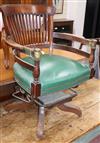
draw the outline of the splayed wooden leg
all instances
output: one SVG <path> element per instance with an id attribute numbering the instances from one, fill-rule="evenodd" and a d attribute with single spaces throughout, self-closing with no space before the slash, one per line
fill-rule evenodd
<path id="1" fill-rule="evenodd" d="M 74 113 L 80 117 L 82 116 L 82 112 L 79 107 L 76 106 L 69 103 L 63 103 L 65 104 L 61 104 L 57 106 L 60 110 Z"/>

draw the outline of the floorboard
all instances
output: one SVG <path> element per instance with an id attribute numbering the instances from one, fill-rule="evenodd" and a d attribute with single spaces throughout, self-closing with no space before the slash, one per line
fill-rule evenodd
<path id="1" fill-rule="evenodd" d="M 76 138 L 80 136 L 90 130 L 96 126 L 100 125 L 100 80 L 92 79 L 76 88 L 77 92 L 79 93 L 77 97 L 76 96 L 72 102 L 72 103 L 79 106 L 81 108 L 82 112 L 82 117 L 80 118 L 75 115 L 72 113 L 63 112 L 56 107 L 53 108 L 47 112 L 45 120 L 45 137 L 44 139 L 40 141 L 36 139 L 35 133 L 37 121 L 37 111 L 35 106 L 29 110 L 24 111 L 26 112 L 18 111 L 9 113 L 4 116 L 1 116 L 0 121 L 1 142 L 2 143 L 70 143 Z"/>

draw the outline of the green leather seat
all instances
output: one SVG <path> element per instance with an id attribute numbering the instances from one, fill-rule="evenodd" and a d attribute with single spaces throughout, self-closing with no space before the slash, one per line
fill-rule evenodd
<path id="1" fill-rule="evenodd" d="M 65 57 L 53 55 L 51 55 L 46 54 L 42 56 L 40 62 L 40 80 L 39 78 L 41 85 L 41 95 L 45 95 L 49 93 L 54 92 L 61 90 L 66 90 L 64 89 L 70 88 L 74 86 L 78 85 L 83 82 L 89 79 L 90 74 L 90 70 L 89 65 L 84 65 L 77 61 L 72 60 Z M 32 83 L 34 79 L 33 78 L 32 71 L 29 70 L 23 67 L 17 63 L 15 63 L 14 66 L 14 71 L 15 79 L 20 86 L 26 91 L 30 94 L 31 92 L 31 83 Z M 33 57 L 25 57 L 27 58 L 23 58 L 23 60 L 31 64 L 34 64 L 34 60 Z"/>

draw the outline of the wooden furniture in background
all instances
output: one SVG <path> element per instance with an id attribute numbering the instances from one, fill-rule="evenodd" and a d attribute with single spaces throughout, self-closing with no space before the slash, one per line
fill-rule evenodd
<path id="1" fill-rule="evenodd" d="M 65 33 L 73 33 L 73 25 L 74 21 L 73 20 L 63 19 L 55 19 L 54 22 L 54 32 Z M 54 41 L 55 43 L 62 44 L 66 44 L 71 46 L 72 42 L 64 39 L 56 39 L 55 37 Z"/>
<path id="2" fill-rule="evenodd" d="M 73 20 L 65 19 L 54 19 L 54 32 L 68 33 L 73 33 L 73 25 L 74 21 Z"/>

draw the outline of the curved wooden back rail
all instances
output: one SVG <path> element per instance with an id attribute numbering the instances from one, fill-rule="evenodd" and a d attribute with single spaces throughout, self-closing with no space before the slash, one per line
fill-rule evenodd
<path id="1" fill-rule="evenodd" d="M 53 35 L 54 38 L 63 39 L 70 40 L 71 41 L 75 41 L 81 43 L 83 45 L 87 45 L 91 52 L 89 53 L 85 53 L 87 52 L 82 51 L 82 48 L 77 49 L 72 47 L 67 46 L 66 48 L 66 46 L 62 46 L 62 48 L 75 53 L 82 55 L 88 58 L 89 58 L 90 67 L 91 69 L 91 73 L 90 77 L 92 78 L 93 77 L 95 72 L 93 66 L 94 61 L 95 57 L 95 52 L 96 44 L 96 40 L 92 39 L 88 39 L 74 35 L 75 34 L 62 33 L 54 32 Z M 59 44 L 58 47 L 59 49 Z"/>
<path id="2" fill-rule="evenodd" d="M 90 57 L 90 54 L 81 50 L 74 48 L 71 46 L 64 45 L 58 44 L 54 44 L 52 45 L 53 49 L 55 48 L 56 49 L 60 49 L 64 50 L 75 53 L 77 54 L 85 57 L 88 58 Z"/>
<path id="3" fill-rule="evenodd" d="M 5 5 L 0 8 L 3 13 L 3 17 L 5 28 L 8 37 L 9 34 L 13 40 L 18 43 L 24 45 L 32 44 L 33 43 L 34 45 L 39 44 L 49 43 L 52 41 L 53 23 L 52 25 L 53 21 L 52 16 L 53 16 L 55 12 L 55 8 L 53 7 L 41 5 L 26 5 L 22 4 L 24 5 L 17 4 L 19 5 Z"/>
<path id="4" fill-rule="evenodd" d="M 54 38 L 67 39 L 67 40 L 80 42 L 81 44 L 88 45 L 90 41 L 90 40 L 87 39 L 79 36 L 73 35 L 75 34 L 65 33 L 53 32 L 53 36 Z"/>

